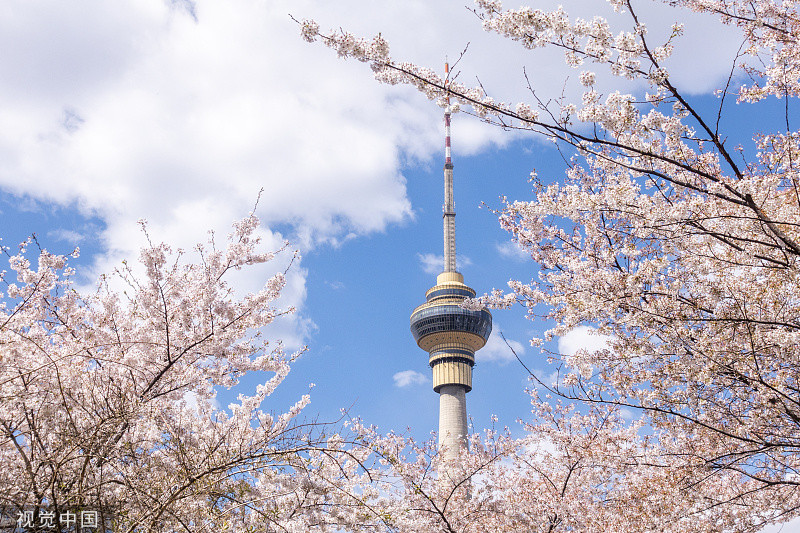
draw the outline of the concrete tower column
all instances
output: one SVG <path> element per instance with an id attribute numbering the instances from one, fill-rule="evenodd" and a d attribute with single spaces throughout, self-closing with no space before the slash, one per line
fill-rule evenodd
<path id="1" fill-rule="evenodd" d="M 460 447 L 465 444 L 465 440 L 468 434 L 466 403 L 466 389 L 460 385 L 443 385 L 439 391 L 440 398 L 439 421 L 439 449 L 445 447 L 447 458 L 455 458 Z"/>

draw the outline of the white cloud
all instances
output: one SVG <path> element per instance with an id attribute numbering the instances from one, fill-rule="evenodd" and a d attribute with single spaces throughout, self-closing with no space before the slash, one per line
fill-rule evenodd
<path id="1" fill-rule="evenodd" d="M 73 244 L 79 243 L 85 240 L 85 236 L 82 234 L 72 230 L 62 229 L 54 230 L 47 232 L 47 236 L 52 239 L 64 241 Z"/>
<path id="2" fill-rule="evenodd" d="M 515 359 L 514 352 L 520 357 L 524 355 L 525 351 L 524 347 L 520 342 L 507 338 L 508 346 L 500 335 L 501 329 L 497 323 L 494 323 L 492 332 L 485 346 L 476 353 L 476 361 L 481 362 L 497 362 L 503 364 Z M 513 348 L 513 352 L 509 347 Z"/>
<path id="3" fill-rule="evenodd" d="M 443 256 L 429 253 L 427 254 L 417 254 L 423 271 L 430 274 L 436 274 L 442 272 L 443 268 Z"/>
<path id="4" fill-rule="evenodd" d="M 105 255 L 95 258 L 96 273 L 110 270 L 124 258 L 133 258 L 144 241 L 135 220 L 147 218 L 153 239 L 189 249 L 212 228 L 222 237 L 229 232 L 231 222 L 247 214 L 263 186 L 258 212 L 266 226 L 288 223 L 289 235 L 263 229 L 265 247 L 278 247 L 287 236 L 306 250 L 320 241 L 336 242 L 383 228 L 411 216 L 398 158 L 410 128 L 414 133 L 411 150 L 425 156 L 438 129 L 438 111 L 407 89 L 387 89 L 372 82 L 368 68 L 339 61 L 330 51 L 305 44 L 287 13 L 304 3 L 276 2 L 268 6 L 244 0 L 221 3 L 122 2 L 111 8 L 97 0 L 84 0 L 82 10 L 59 2 L 19 3 L 11 17 L 0 15 L 0 41 L 9 49 L 26 50 L 0 65 L 0 95 L 7 104 L 0 112 L 0 119 L 16 133 L 0 132 L 0 188 L 36 199 L 74 205 L 104 220 Z M 297 260 L 282 300 L 301 309 L 305 296 L 305 272 Z M 300 346 L 307 320 L 295 314 L 283 329 L 288 344 Z M 241 286 L 255 287 L 272 273 L 261 270 Z M 361 76 L 364 89 L 354 90 L 353 81 Z M 56 238 L 76 237 L 61 233 Z"/>
<path id="5" fill-rule="evenodd" d="M 439 255 L 430 253 L 423 254 L 419 253 L 417 255 L 420 262 L 420 265 L 424 272 L 431 274 L 438 274 L 442 272 L 444 262 L 443 255 Z M 457 255 L 456 259 L 457 267 L 459 270 L 472 264 L 472 262 L 469 257 L 461 255 Z"/>
<path id="6" fill-rule="evenodd" d="M 530 254 L 524 250 L 514 241 L 504 241 L 506 242 L 496 244 L 496 248 L 499 254 L 504 258 L 522 262 L 531 259 Z"/>
<path id="7" fill-rule="evenodd" d="M 334 290 L 338 290 L 342 289 L 346 286 L 343 282 L 339 281 L 325 281 L 324 283 L 329 287 Z"/>
<path id="8" fill-rule="evenodd" d="M 190 390 L 183 394 L 183 399 L 186 403 L 186 405 L 190 410 L 197 411 L 199 408 L 197 396 L 195 392 Z M 221 406 L 218 399 L 215 397 L 210 399 L 210 403 L 213 408 L 217 410 L 221 410 Z"/>
<path id="9" fill-rule="evenodd" d="M 605 335 L 601 335 L 597 333 L 596 329 L 586 326 L 579 326 L 569 331 L 568 333 L 558 338 L 558 350 L 562 355 L 570 357 L 575 355 L 578 350 L 586 350 L 592 352 L 602 350 L 608 348 L 608 343 L 612 337 Z"/>
<path id="10" fill-rule="evenodd" d="M 423 384 L 428 382 L 428 378 L 419 372 L 412 370 L 405 370 L 394 374 L 393 377 L 394 383 L 396 387 L 402 388 L 410 386 Z"/>

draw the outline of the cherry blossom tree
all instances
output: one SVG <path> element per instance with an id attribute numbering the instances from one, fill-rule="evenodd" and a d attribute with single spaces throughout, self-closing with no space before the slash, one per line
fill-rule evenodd
<path id="1" fill-rule="evenodd" d="M 475 12 L 485 28 L 530 49 L 549 47 L 563 50 L 567 64 L 580 70 L 581 102 L 539 99 L 534 91 L 529 101 L 512 105 L 421 66 L 394 60 L 384 38 L 361 39 L 342 31 L 323 33 L 314 21 L 301 22 L 302 36 L 369 64 L 379 82 L 410 84 L 441 104 L 465 110 L 503 128 L 533 131 L 572 153 L 563 179 L 541 178 L 532 172 L 533 201 L 506 201 L 499 213 L 500 222 L 540 266 L 534 280 L 511 280 L 508 293 L 493 292 L 473 304 L 499 307 L 524 306 L 530 319 L 544 318 L 554 324 L 534 345 L 586 324 L 609 338 L 607 349 L 550 355 L 560 374 L 556 386 L 538 382 L 536 388 L 581 406 L 575 411 L 566 403 L 554 419 L 535 397 L 534 423 L 528 426 L 529 437 L 486 472 L 486 485 L 518 502 L 518 513 L 529 513 L 528 530 L 497 512 L 491 530 L 594 531 L 747 531 L 796 516 L 800 505 L 800 271 L 799 131 L 791 128 L 790 104 L 800 89 L 800 13 L 794 0 L 669 0 L 678 20 L 689 10 L 709 14 L 741 32 L 741 48 L 732 51 L 732 73 L 717 90 L 717 106 L 700 106 L 675 82 L 666 65 L 683 28 L 675 23 L 664 42 L 652 42 L 632 0 L 608 0 L 628 20 L 628 29 L 615 33 L 607 20 L 571 18 L 564 10 L 504 9 L 498 0 L 475 0 Z M 732 146 L 726 126 L 744 106 L 783 99 L 783 128 L 759 132 L 748 146 Z M 599 92 L 598 73 L 636 83 L 636 93 Z M 622 408 L 641 415 L 629 423 L 620 417 Z M 576 522 L 581 507 L 592 517 Z"/>
<path id="2" fill-rule="evenodd" d="M 302 352 L 286 353 L 281 344 L 263 338 L 263 328 L 293 309 L 278 309 L 273 305 L 285 283 L 284 272 L 270 277 L 259 292 L 238 296 L 228 280 L 233 272 L 271 261 L 276 253 L 261 251 L 257 218 L 251 215 L 235 225 L 224 249 L 217 249 L 213 238 L 195 250 L 197 261 L 188 261 L 188 254 L 164 244 L 151 244 L 141 252 L 138 265 L 126 264 L 101 280 L 95 293 L 86 296 L 75 291 L 69 257 L 40 252 L 32 265 L 29 240 L 9 260 L 11 272 L 1 278 L 5 286 L 0 315 L 0 487 L 0 511 L 7 531 L 71 531 L 81 524 L 82 512 L 89 515 L 99 531 L 307 531 L 324 526 L 337 494 L 328 494 L 330 483 L 359 468 L 362 455 L 321 424 L 301 422 L 299 415 L 310 399 L 306 394 L 286 410 L 262 409 L 262 405 L 288 373 L 292 361 Z M 216 390 L 236 386 L 246 373 L 263 372 L 267 381 L 223 410 L 216 403 Z"/>
<path id="3" fill-rule="evenodd" d="M 367 474 L 341 479 L 335 484 L 360 496 L 346 512 L 335 511 L 341 529 L 347 531 L 418 532 L 556 532 L 560 531 L 603 532 L 613 531 L 682 532 L 754 531 L 764 525 L 764 516 L 751 513 L 762 493 L 744 497 L 735 492 L 741 488 L 736 472 L 722 472 L 701 484 L 687 483 L 695 474 L 694 468 L 663 464 L 664 452 L 679 453 L 685 442 L 677 442 L 670 448 L 655 437 L 641 438 L 644 420 L 631 424 L 626 422 L 617 406 L 596 404 L 580 413 L 573 405 L 540 398 L 532 391 L 535 422 L 526 424 L 526 437 L 514 440 L 507 429 L 499 433 L 493 429 L 469 437 L 469 449 L 462 449 L 457 457 L 441 453 L 434 438 L 420 445 L 412 439 L 392 433 L 385 435 L 356 421 L 353 425 L 361 447 L 372 450 Z M 740 506 L 710 505 L 709 493 L 712 489 L 718 498 L 737 496 Z"/>

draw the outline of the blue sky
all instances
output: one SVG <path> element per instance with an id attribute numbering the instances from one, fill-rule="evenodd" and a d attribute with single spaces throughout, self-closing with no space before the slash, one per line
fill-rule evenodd
<path id="1" fill-rule="evenodd" d="M 372 424 L 425 438 L 437 427 L 438 399 L 431 387 L 427 355 L 414 345 L 407 318 L 436 278 L 429 257 L 441 255 L 443 128 L 441 109 L 409 88 L 378 85 L 365 64 L 337 59 L 333 51 L 303 42 L 291 17 L 317 19 L 323 28 L 344 28 L 369 37 L 379 32 L 391 42 L 394 57 L 438 68 L 470 45 L 458 68 L 465 83 L 479 81 L 500 100 L 529 100 L 521 68 L 526 67 L 541 98 L 578 98 L 577 71 L 568 70 L 560 53 L 527 51 L 482 31 L 466 0 L 334 0 L 194 0 L 77 0 L 5 0 L 0 11 L 0 125 L 0 235 L 10 247 L 35 232 L 44 248 L 64 253 L 79 245 L 85 286 L 126 258 L 133 258 L 143 241 L 135 221 L 147 218 L 153 238 L 187 248 L 204 239 L 209 228 L 225 235 L 232 221 L 248 214 L 261 188 L 265 188 L 258 208 L 264 240 L 276 246 L 287 238 L 303 255 L 293 266 L 282 304 L 297 306 L 298 314 L 275 325 L 273 333 L 293 347 L 310 347 L 270 401 L 277 411 L 288 407 L 315 382 L 308 416 L 332 421 L 343 407 Z M 535 275 L 535 266 L 515 252 L 490 209 L 501 207 L 499 197 L 530 199 L 529 172 L 535 168 L 544 179 L 560 179 L 565 168 L 559 153 L 536 137 L 502 132 L 461 113 L 453 117 L 457 242 L 466 282 L 480 293 L 505 286 L 509 278 L 527 280 Z M 670 65 L 680 87 L 711 105 L 710 90 L 726 76 L 738 44 L 733 33 L 708 24 L 708 20 L 642 0 L 641 13 L 655 41 L 678 19 L 688 27 Z M 501 343 L 494 339 L 479 355 L 467 408 L 477 429 L 489 425 L 492 413 L 518 432 L 515 420 L 527 414 L 526 373 Z M 547 375 L 544 357 L 527 342 L 547 327 L 524 319 L 522 308 L 494 312 L 494 328 L 515 343 L 528 365 Z M 237 280 L 242 291 L 257 289 L 270 272 L 262 270 Z M 571 0 L 565 8 L 587 17 L 602 4 L 587 0 Z M 565 345 L 575 346 L 590 340 L 578 331 Z"/>

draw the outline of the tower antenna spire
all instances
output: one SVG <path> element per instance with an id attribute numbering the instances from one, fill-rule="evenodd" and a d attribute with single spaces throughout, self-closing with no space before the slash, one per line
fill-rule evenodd
<path id="1" fill-rule="evenodd" d="M 445 127 L 445 150 L 444 183 L 443 225 L 444 235 L 444 272 L 456 272 L 455 213 L 453 189 L 453 167 L 451 155 L 451 120 L 449 86 L 449 65 L 446 61 L 445 68 L 446 107 L 444 115 Z"/>

